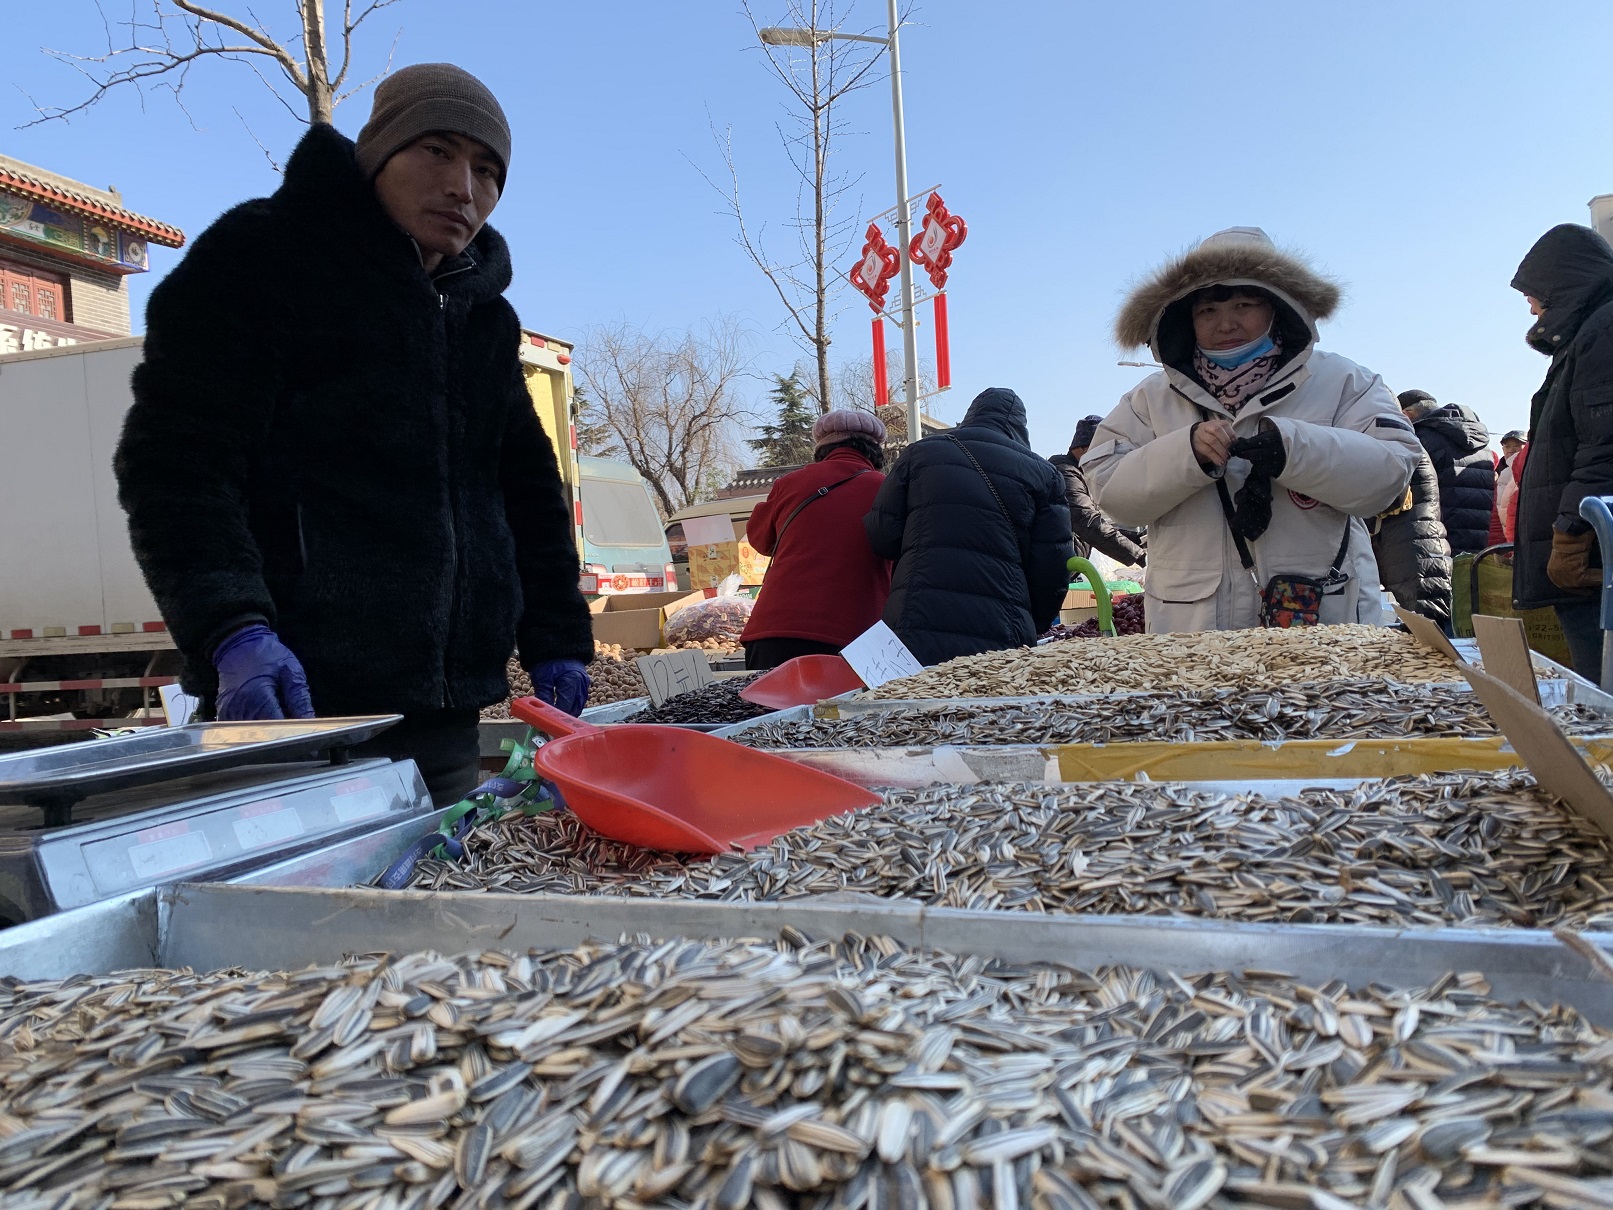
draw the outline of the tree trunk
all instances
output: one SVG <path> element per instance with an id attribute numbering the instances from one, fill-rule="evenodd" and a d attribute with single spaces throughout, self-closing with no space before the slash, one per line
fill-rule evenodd
<path id="1" fill-rule="evenodd" d="M 308 86 L 306 92 L 311 123 L 333 124 L 334 95 L 330 80 L 329 63 L 323 0 L 302 0 L 301 11 Z"/>
<path id="2" fill-rule="evenodd" d="M 828 286 L 826 261 L 825 204 L 826 176 L 826 129 L 831 101 L 821 99 L 822 85 L 820 78 L 819 55 L 830 43 L 822 42 L 814 45 L 811 53 L 813 121 L 814 251 L 815 286 L 814 303 L 815 316 L 814 341 L 818 373 L 820 413 L 831 411 L 827 302 Z M 817 4 L 813 2 L 809 28 L 817 29 Z"/>

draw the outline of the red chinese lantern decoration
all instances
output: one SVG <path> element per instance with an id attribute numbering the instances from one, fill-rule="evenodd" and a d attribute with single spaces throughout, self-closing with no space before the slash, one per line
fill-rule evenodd
<path id="1" fill-rule="evenodd" d="M 881 407 L 888 402 L 888 381 L 882 316 L 890 281 L 899 272 L 900 254 L 898 249 L 889 244 L 877 225 L 870 223 L 859 263 L 848 275 L 852 285 L 866 296 L 875 314 L 872 323 L 873 365 L 875 401 Z"/>
<path id="2" fill-rule="evenodd" d="M 937 386 L 943 388 L 950 387 L 950 357 L 949 332 L 945 288 L 954 250 L 964 242 L 967 236 L 967 226 L 963 219 L 949 211 L 939 194 L 933 192 L 927 201 L 925 217 L 919 234 L 910 242 L 909 255 L 913 263 L 925 267 L 931 282 L 938 292 L 934 298 Z"/>

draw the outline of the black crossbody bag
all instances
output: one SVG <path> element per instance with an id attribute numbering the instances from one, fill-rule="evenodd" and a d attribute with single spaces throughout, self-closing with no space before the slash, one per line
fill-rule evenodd
<path id="1" fill-rule="evenodd" d="M 1021 534 L 990 476 L 986 473 L 972 452 L 962 440 L 949 433 L 945 436 L 962 451 L 985 482 L 1020 550 L 1022 568 L 1025 572 L 1028 582 L 1030 559 L 1025 536 Z"/>
<path id="2" fill-rule="evenodd" d="M 793 509 L 779 529 L 774 541 L 773 548 L 776 556 L 781 547 L 783 536 L 798 515 L 810 504 L 825 497 L 837 488 L 863 475 L 871 473 L 870 469 L 863 469 L 832 484 L 821 487 L 802 501 Z"/>
<path id="3" fill-rule="evenodd" d="M 1215 482 L 1224 518 L 1235 544 L 1241 564 L 1255 582 L 1260 598 L 1260 624 L 1268 629 L 1319 625 L 1322 603 L 1327 590 L 1348 581 L 1342 570 L 1347 554 L 1351 530 L 1351 518 L 1346 517 L 1343 536 L 1332 564 L 1323 578 L 1280 573 L 1272 576 L 1263 586 L 1259 584 L 1255 561 L 1247 543 L 1235 525 L 1236 510 L 1223 474 Z"/>

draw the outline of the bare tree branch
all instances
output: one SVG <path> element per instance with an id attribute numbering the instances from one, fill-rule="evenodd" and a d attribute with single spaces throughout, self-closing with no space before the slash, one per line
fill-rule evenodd
<path id="1" fill-rule="evenodd" d="M 776 126 L 781 145 L 799 181 L 793 225 L 799 247 L 794 260 L 771 256 L 764 244 L 764 228 L 752 231 L 745 214 L 730 133 L 722 138 L 712 129 L 729 179 L 721 186 L 702 170 L 701 175 L 723 198 L 725 209 L 737 226 L 736 241 L 772 285 L 786 311 L 784 327 L 814 359 L 816 372 L 812 393 L 826 411 L 832 394 L 829 356 L 832 301 L 841 288 L 831 264 L 849 251 L 856 229 L 854 213 L 840 216 L 840 204 L 858 180 L 832 171 L 832 154 L 836 139 L 848 133 L 836 108 L 846 97 L 873 82 L 875 69 L 885 57 L 884 46 L 825 37 L 804 48 L 762 47 L 768 71 L 786 92 L 788 123 Z M 789 0 L 782 24 L 826 33 L 841 32 L 855 0 Z M 761 25 L 749 0 L 741 4 L 759 44 Z"/>
<path id="2" fill-rule="evenodd" d="M 597 450 L 621 456 L 650 483 L 664 517 L 693 502 L 737 466 L 737 431 L 747 412 L 736 386 L 750 371 L 746 333 L 736 321 L 722 319 L 700 331 L 652 335 L 624 324 L 590 330 L 576 350 L 573 366 L 588 395 L 588 422 Z"/>
<path id="3" fill-rule="evenodd" d="M 97 0 L 107 47 L 101 54 L 85 55 L 45 47 L 43 52 L 79 72 L 92 86 L 86 98 L 68 106 L 49 106 L 30 101 L 39 116 L 24 126 L 69 118 L 94 106 L 113 90 L 128 84 L 143 94 L 145 86 L 165 88 L 179 101 L 191 65 L 209 58 L 246 63 L 280 101 L 286 103 L 279 90 L 254 64 L 271 59 L 305 102 L 308 122 L 331 122 L 336 105 L 368 84 L 341 93 L 352 59 L 354 33 L 367 18 L 398 0 L 369 0 L 355 15 L 352 0 L 344 0 L 340 37 L 341 62 L 333 78 L 324 0 L 294 0 L 298 32 L 281 38 L 248 7 L 244 17 L 192 0 L 131 0 L 129 19 L 115 24 L 127 33 L 126 41 L 114 37 L 113 25 Z"/>

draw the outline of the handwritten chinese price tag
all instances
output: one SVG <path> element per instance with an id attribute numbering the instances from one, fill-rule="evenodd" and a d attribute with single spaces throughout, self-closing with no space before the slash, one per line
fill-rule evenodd
<path id="1" fill-rule="evenodd" d="M 880 621 L 849 644 L 841 652 L 842 656 L 868 687 L 875 688 L 889 681 L 920 673 L 923 667 L 901 640 L 884 622 Z"/>
<path id="2" fill-rule="evenodd" d="M 702 650 L 688 649 L 642 656 L 635 663 L 646 688 L 652 706 L 659 706 L 671 696 L 696 690 L 714 681 L 708 658 Z"/>

